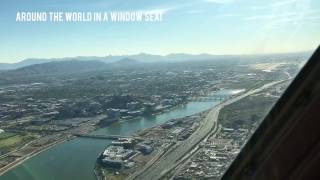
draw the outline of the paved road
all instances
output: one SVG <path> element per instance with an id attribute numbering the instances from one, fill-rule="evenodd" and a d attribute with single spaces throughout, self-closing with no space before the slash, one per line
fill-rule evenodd
<path id="1" fill-rule="evenodd" d="M 257 93 L 266 89 L 278 83 L 283 81 L 275 81 L 277 82 L 272 82 L 261 87 L 253 90 L 248 91 L 248 92 L 230 99 L 214 107 L 208 114 L 200 126 L 186 141 L 182 141 L 176 148 L 162 157 L 157 161 L 149 168 L 134 178 L 134 179 L 139 180 L 155 180 L 159 179 L 169 171 L 173 168 L 177 161 L 184 157 L 194 147 L 211 132 L 217 127 L 217 122 L 219 113 L 221 109 L 225 106 L 235 102 L 243 98 L 252 94 Z"/>

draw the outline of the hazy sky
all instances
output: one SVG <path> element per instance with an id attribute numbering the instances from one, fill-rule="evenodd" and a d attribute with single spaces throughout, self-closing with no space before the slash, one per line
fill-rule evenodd
<path id="1" fill-rule="evenodd" d="M 320 0 L 166 0 L 162 1 L 158 0 L 76 0 L 1 0 L 0 11 L 0 62 L 16 62 L 28 58 L 42 58 L 84 56 L 97 56 L 144 53 L 158 54 L 181 53 L 181 52 L 195 54 L 201 53 L 222 54 L 246 54 L 302 51 L 315 49 L 320 43 Z M 163 22 L 145 23 L 132 22 L 104 23 L 83 22 L 77 23 L 27 22 L 16 22 L 16 12 L 21 11 L 119 11 L 121 10 L 129 11 L 142 10 L 157 10 L 164 13 Z"/>

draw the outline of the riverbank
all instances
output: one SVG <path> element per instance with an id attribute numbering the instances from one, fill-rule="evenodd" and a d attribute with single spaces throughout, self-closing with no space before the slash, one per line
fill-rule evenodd
<path id="1" fill-rule="evenodd" d="M 14 161 L 0 169 L 0 176 L 1 176 L 10 170 L 21 164 L 25 161 L 37 155 L 42 152 L 47 150 L 53 147 L 58 144 L 65 142 L 65 141 L 70 139 L 71 138 L 68 137 L 55 141 L 52 143 L 42 147 L 38 149 L 36 149 L 30 153 L 23 156 Z"/>

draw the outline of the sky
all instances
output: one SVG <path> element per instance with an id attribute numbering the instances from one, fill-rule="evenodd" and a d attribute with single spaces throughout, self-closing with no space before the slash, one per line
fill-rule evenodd
<path id="1" fill-rule="evenodd" d="M 162 0 L 77 0 L 1 0 L 0 11 L 0 63 L 13 63 L 29 58 L 55 58 L 81 56 L 92 56 L 125 55 L 144 53 L 163 55 L 174 53 L 181 53 L 198 54 L 202 53 L 217 54 L 251 54 L 274 53 L 306 51 L 313 50 L 320 44 L 320 0 Z M 46 22 L 16 22 L 16 12 L 44 12 L 55 11 L 75 11 L 79 12 L 96 11 L 157 11 L 163 13 L 163 18 L 161 22 L 63 22 L 58 23 Z"/>

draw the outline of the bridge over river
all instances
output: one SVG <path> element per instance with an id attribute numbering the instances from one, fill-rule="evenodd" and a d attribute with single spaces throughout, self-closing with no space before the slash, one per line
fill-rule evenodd
<path id="1" fill-rule="evenodd" d="M 131 136 L 115 135 L 109 135 L 93 134 L 86 134 L 77 133 L 73 134 L 74 136 L 86 138 L 101 139 L 105 139 L 116 140 L 120 138 L 130 138 L 138 140 L 143 140 L 143 138 L 136 136 Z"/>

